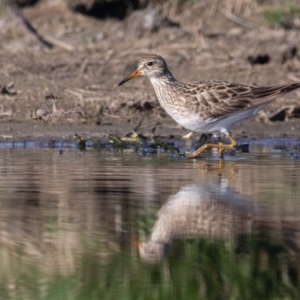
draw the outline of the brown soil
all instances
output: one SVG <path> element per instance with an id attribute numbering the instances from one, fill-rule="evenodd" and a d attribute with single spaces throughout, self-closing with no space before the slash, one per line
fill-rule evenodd
<path id="1" fill-rule="evenodd" d="M 187 4 L 179 11 L 168 11 L 169 18 L 181 26 L 163 27 L 157 32 L 149 32 L 142 29 L 138 21 L 144 12 L 138 11 L 136 17 L 129 17 L 123 21 L 111 19 L 100 20 L 72 12 L 63 1 L 46 0 L 34 7 L 25 9 L 21 12 L 47 41 L 54 42 L 54 48 L 48 49 L 27 34 L 12 15 L 4 11 L 0 18 L 0 111 L 2 139 L 70 138 L 76 133 L 88 135 L 100 135 L 104 133 L 118 133 L 122 135 L 131 131 L 138 123 L 141 118 L 145 116 L 143 133 L 149 133 L 157 120 L 163 125 L 157 127 L 157 134 L 166 135 L 187 133 L 170 119 L 159 105 L 150 83 L 144 78 L 133 80 L 118 88 L 118 82 L 131 72 L 143 53 L 154 53 L 162 55 L 166 60 L 174 76 L 178 79 L 186 82 L 211 79 L 232 80 L 247 84 L 276 85 L 300 81 L 300 66 L 297 45 L 300 45 L 300 37 L 298 28 L 288 30 L 268 28 L 259 17 L 259 8 L 249 17 L 240 14 L 240 18 L 251 22 L 251 27 L 247 27 L 248 23 L 241 25 L 233 21 L 219 11 L 212 14 L 200 1 L 196 4 Z M 300 136 L 300 90 L 275 101 L 255 119 L 244 122 L 232 129 L 237 135 L 253 137 L 288 135 Z M 269 119 L 274 117 L 285 122 L 270 122 Z"/>

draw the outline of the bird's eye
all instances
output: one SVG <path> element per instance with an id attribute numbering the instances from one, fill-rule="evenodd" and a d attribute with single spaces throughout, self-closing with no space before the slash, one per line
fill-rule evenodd
<path id="1" fill-rule="evenodd" d="M 151 61 L 147 63 L 147 66 L 151 66 L 155 63 L 152 61 Z"/>

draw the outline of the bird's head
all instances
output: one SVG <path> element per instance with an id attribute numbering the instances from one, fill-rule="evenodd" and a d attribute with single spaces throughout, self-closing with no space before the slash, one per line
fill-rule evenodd
<path id="1" fill-rule="evenodd" d="M 165 61 L 161 56 L 155 55 L 148 55 L 146 56 L 145 56 L 139 61 L 137 69 L 119 83 L 119 87 L 120 86 L 126 82 L 136 77 L 143 76 L 145 76 L 149 78 L 149 79 L 153 78 L 157 78 L 165 74 L 168 70 L 167 65 Z"/>
<path id="2" fill-rule="evenodd" d="M 169 243 L 160 242 L 156 241 L 149 240 L 145 242 L 141 242 L 140 240 L 136 241 L 135 242 L 135 243 L 138 248 L 141 259 L 145 262 L 151 264 L 155 264 L 161 262 L 165 257 L 167 253 L 169 247 Z"/>

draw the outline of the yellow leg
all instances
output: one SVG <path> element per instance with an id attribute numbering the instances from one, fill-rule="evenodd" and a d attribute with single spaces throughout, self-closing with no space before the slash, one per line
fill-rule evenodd
<path id="1" fill-rule="evenodd" d="M 225 163 L 223 157 L 220 157 L 219 164 L 219 176 L 221 176 L 224 168 L 225 167 Z"/>
<path id="2" fill-rule="evenodd" d="M 223 160 L 224 156 L 225 148 L 219 148 L 220 160 L 220 161 Z M 219 136 L 219 145 L 223 145 L 223 142 L 222 144 L 221 139 Z"/>
<path id="3" fill-rule="evenodd" d="M 235 139 L 231 136 L 229 135 L 225 136 L 230 140 L 231 143 L 229 144 L 225 144 L 221 143 L 217 144 L 205 144 L 193 152 L 187 157 L 190 158 L 195 158 L 205 150 L 209 148 L 218 148 L 220 153 L 220 157 L 223 158 L 225 149 L 231 149 L 235 147 L 236 147 L 237 143 Z"/>

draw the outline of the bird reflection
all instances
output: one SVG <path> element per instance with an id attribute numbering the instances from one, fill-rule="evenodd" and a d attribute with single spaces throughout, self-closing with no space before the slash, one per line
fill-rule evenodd
<path id="1" fill-rule="evenodd" d="M 147 241 L 139 244 L 139 251 L 141 259 L 149 263 L 155 263 L 160 261 L 165 257 L 173 239 L 205 236 L 227 238 L 232 238 L 240 233 L 251 232 L 251 218 L 253 211 L 253 204 L 251 200 L 229 188 L 227 181 L 223 180 L 219 184 L 213 185 L 188 185 L 181 188 L 178 193 L 169 197 L 168 201 L 161 207 L 157 214 L 157 220 Z"/>

